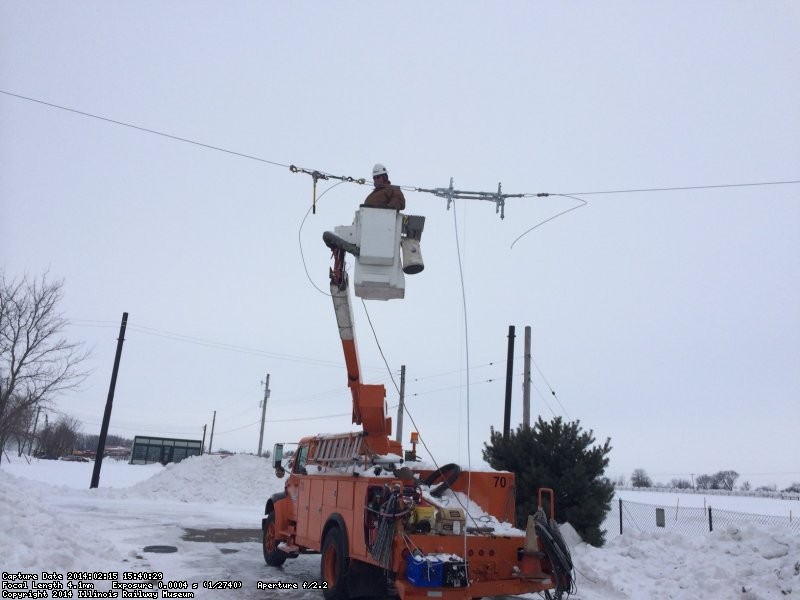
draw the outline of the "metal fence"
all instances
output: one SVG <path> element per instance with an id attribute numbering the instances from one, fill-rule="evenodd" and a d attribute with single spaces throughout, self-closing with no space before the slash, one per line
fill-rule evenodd
<path id="1" fill-rule="evenodd" d="M 619 499 L 617 509 L 609 512 L 603 526 L 606 531 L 606 542 L 627 531 L 670 531 L 688 535 L 699 534 L 717 529 L 722 529 L 730 525 L 738 525 L 754 523 L 785 528 L 792 532 L 800 534 L 800 517 L 767 515 L 739 512 L 709 507 L 687 507 L 646 504 Z"/>

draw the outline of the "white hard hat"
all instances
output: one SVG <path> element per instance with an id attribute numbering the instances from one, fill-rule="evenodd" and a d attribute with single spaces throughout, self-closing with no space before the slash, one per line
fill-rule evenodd
<path id="1" fill-rule="evenodd" d="M 384 175 L 387 174 L 387 170 L 385 166 L 383 164 L 377 163 L 376 163 L 373 168 L 372 173 L 373 178 L 380 175 Z"/>

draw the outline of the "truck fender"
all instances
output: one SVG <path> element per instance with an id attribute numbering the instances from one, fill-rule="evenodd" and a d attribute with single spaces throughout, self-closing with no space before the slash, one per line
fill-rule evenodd
<path id="1" fill-rule="evenodd" d="M 338 513 L 333 513 L 329 517 L 324 526 L 320 540 L 320 547 L 331 528 L 338 527 L 341 533 L 345 554 L 348 558 L 349 563 L 346 578 L 346 586 L 349 598 L 384 596 L 386 592 L 386 574 L 384 570 L 374 565 L 351 558 L 349 551 L 349 538 L 344 518 Z"/>
<path id="2" fill-rule="evenodd" d="M 332 513 L 328 518 L 323 528 L 320 540 L 320 548 L 329 530 L 333 527 L 338 527 L 341 531 L 344 544 L 344 551 L 346 556 L 350 557 L 349 548 L 349 544 L 347 528 L 343 517 L 338 513 Z"/>
<path id="3" fill-rule="evenodd" d="M 269 513 L 275 511 L 276 515 L 276 523 L 280 522 L 277 505 L 281 503 L 287 496 L 286 492 L 279 492 L 272 495 L 267 501 L 265 507 L 264 516 L 262 519 L 262 530 L 264 520 Z"/>

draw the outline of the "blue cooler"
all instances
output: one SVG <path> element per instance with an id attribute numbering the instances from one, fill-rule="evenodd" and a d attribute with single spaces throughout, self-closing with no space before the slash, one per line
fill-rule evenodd
<path id="1" fill-rule="evenodd" d="M 414 585 L 418 587 L 442 587 L 442 561 L 438 559 L 424 558 L 416 556 L 411 556 L 407 559 L 406 568 L 406 579 Z"/>

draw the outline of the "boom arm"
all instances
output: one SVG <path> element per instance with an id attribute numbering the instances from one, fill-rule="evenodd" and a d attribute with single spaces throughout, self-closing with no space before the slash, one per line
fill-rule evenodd
<path id="1" fill-rule="evenodd" d="M 392 424 L 391 418 L 386 416 L 386 406 L 385 402 L 386 390 L 383 385 L 365 384 L 361 381 L 361 373 L 353 323 L 352 306 L 351 308 L 347 274 L 345 270 L 345 250 L 337 246 L 333 240 L 326 236 L 325 240 L 333 252 L 334 265 L 330 272 L 330 290 L 345 359 L 349 387 L 351 391 L 353 407 L 352 422 L 363 426 L 367 446 L 374 454 L 385 454 L 392 453 L 402 456 L 401 443 L 390 439 Z"/>

